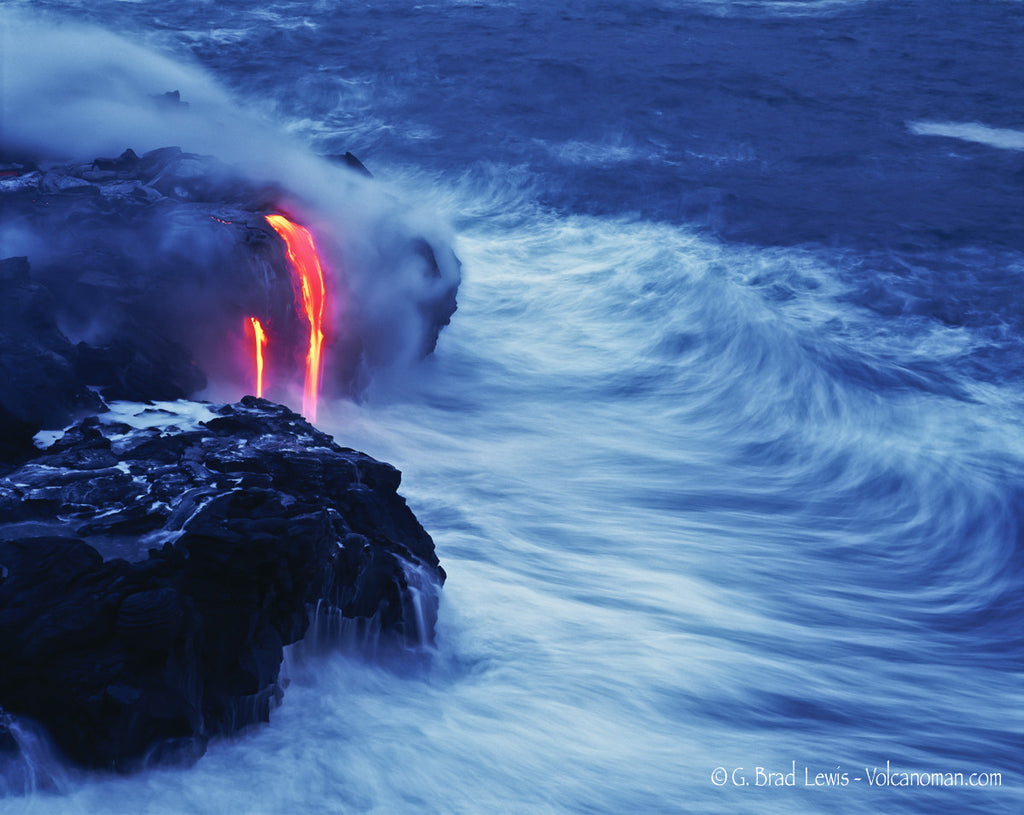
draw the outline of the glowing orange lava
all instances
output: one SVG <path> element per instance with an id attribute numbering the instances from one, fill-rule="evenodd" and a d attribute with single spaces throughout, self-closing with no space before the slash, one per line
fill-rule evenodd
<path id="1" fill-rule="evenodd" d="M 252 328 L 254 340 L 254 354 L 256 373 L 256 396 L 262 398 L 263 392 L 263 378 L 264 362 L 263 349 L 267 343 L 267 337 L 259 319 L 250 316 L 249 321 Z"/>
<path id="2" fill-rule="evenodd" d="M 312 422 L 316 421 L 317 402 L 322 362 L 323 329 L 323 316 L 326 293 L 322 268 L 312 236 L 308 230 L 279 215 L 268 215 L 265 220 L 283 239 L 299 285 L 303 310 L 310 327 L 309 347 L 306 359 L 306 372 L 303 402 L 303 414 Z"/>

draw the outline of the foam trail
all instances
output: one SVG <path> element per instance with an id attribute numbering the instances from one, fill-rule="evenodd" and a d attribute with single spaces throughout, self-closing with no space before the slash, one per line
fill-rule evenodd
<path id="1" fill-rule="evenodd" d="M 922 121 L 908 123 L 908 129 L 915 135 L 935 136 L 951 138 L 967 141 L 1007 150 L 1024 150 L 1024 131 L 1007 128 L 997 128 L 974 122 L 961 123 L 949 122 L 934 122 Z"/>

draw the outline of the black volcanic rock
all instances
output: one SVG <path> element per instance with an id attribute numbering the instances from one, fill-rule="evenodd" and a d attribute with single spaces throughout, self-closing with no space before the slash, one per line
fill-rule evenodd
<path id="1" fill-rule="evenodd" d="M 18 456 L 26 450 L 34 433 L 41 427 L 60 426 L 77 413 L 92 412 L 102 409 L 102 402 L 88 390 L 76 367 L 76 350 L 57 327 L 54 299 L 45 287 L 32 283 L 30 266 L 26 257 L 12 257 L 0 261 L 0 459 Z"/>
<path id="2" fill-rule="evenodd" d="M 150 328 L 138 325 L 125 335 L 102 346 L 90 345 L 84 342 L 78 343 L 74 360 L 79 378 L 100 388 L 104 400 L 148 401 L 185 399 L 207 385 L 206 377 L 193 361 L 187 349 Z"/>
<path id="3" fill-rule="evenodd" d="M 136 168 L 140 160 L 137 154 L 131 148 L 127 148 L 118 158 L 96 158 L 93 162 L 93 167 L 98 170 L 130 173 Z"/>
<path id="4" fill-rule="evenodd" d="M 63 754 L 81 765 L 128 770 L 144 761 L 189 761 L 200 755 L 208 739 L 266 719 L 282 693 L 278 680 L 284 646 L 302 639 L 316 612 L 396 650 L 417 649 L 432 640 L 438 592 L 444 577 L 431 540 L 397 492 L 401 474 L 391 466 L 344 448 L 284 407 L 248 396 L 239 404 L 218 407 L 188 403 L 152 407 L 116 405 L 109 415 L 82 420 L 51 446 L 0 479 L 0 711 L 43 724 Z"/>
<path id="5" fill-rule="evenodd" d="M 352 153 L 347 151 L 343 154 L 329 155 L 326 157 L 341 164 L 371 179 L 373 175 L 358 158 Z"/>

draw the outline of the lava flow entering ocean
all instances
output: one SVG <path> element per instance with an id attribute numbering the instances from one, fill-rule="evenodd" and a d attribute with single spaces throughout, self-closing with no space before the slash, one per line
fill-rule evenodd
<path id="1" fill-rule="evenodd" d="M 295 276 L 303 313 L 310 327 L 309 343 L 306 358 L 306 366 L 303 402 L 303 414 L 312 422 L 316 421 L 317 405 L 322 365 L 322 351 L 324 339 L 323 326 L 326 292 L 322 267 L 312 235 L 306 228 L 294 223 L 282 215 L 275 214 L 265 216 L 267 222 L 285 242 L 288 256 Z M 258 338 L 260 332 L 253 317 L 257 336 L 257 390 L 262 391 L 262 349 Z"/>
<path id="2" fill-rule="evenodd" d="M 248 317 L 251 326 L 254 343 L 254 354 L 256 374 L 256 396 L 261 398 L 263 394 L 264 355 L 263 350 L 267 343 L 267 336 L 259 319 L 255 317 Z"/>

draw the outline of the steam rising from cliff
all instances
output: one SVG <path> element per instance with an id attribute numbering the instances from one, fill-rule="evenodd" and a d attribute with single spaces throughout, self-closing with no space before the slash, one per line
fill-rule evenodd
<path id="1" fill-rule="evenodd" d="M 222 163 L 224 178 L 239 177 L 277 192 L 262 206 L 285 211 L 314 230 L 337 287 L 332 322 L 357 327 L 360 341 L 344 350 L 357 355 L 367 380 L 375 367 L 409 364 L 432 349 L 438 328 L 447 321 L 435 305 L 446 296 L 453 306 L 460 265 L 448 246 L 448 229 L 427 213 L 414 213 L 372 179 L 333 161 L 315 155 L 271 121 L 238 103 L 212 76 L 192 62 L 97 27 L 11 14 L 6 25 L 0 64 L 3 80 L 0 158 L 37 160 L 45 171 L 48 162 L 91 162 L 100 156 L 118 156 L 129 147 L 137 154 L 172 145 L 192 153 L 213 156 Z M 15 230 L 9 218 L 7 228 L 0 233 L 0 257 L 46 244 L 46 236 Z M 141 246 L 166 247 L 170 232 L 132 236 Z M 215 175 L 212 162 L 205 164 L 202 172 Z M 194 244 L 201 253 L 203 237 L 196 235 Z M 329 385 L 331 361 L 328 351 L 326 377 Z"/>

